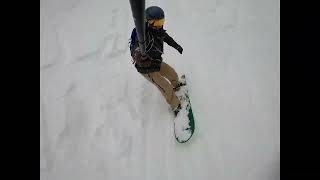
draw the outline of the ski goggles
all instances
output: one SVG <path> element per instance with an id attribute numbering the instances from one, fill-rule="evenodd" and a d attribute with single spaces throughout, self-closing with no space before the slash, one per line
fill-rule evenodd
<path id="1" fill-rule="evenodd" d="M 148 20 L 148 23 L 153 26 L 156 27 L 162 27 L 164 24 L 164 20 L 165 22 L 164 18 L 162 19 Z"/>

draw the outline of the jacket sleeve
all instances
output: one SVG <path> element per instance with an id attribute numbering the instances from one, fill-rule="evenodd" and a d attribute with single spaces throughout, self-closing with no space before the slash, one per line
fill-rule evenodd
<path id="1" fill-rule="evenodd" d="M 179 45 L 175 42 L 173 38 L 171 37 L 166 33 L 164 33 L 164 39 L 163 37 L 164 42 L 165 42 L 170 46 L 171 46 L 176 49 L 177 49 Z"/>

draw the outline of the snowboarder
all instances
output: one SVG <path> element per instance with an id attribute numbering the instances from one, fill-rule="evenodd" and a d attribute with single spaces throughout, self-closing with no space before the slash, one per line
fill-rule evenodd
<path id="1" fill-rule="evenodd" d="M 179 81 L 178 75 L 174 69 L 163 61 L 162 57 L 163 51 L 163 42 L 165 42 L 169 45 L 176 49 L 181 55 L 183 51 L 183 48 L 173 40 L 173 38 L 169 36 L 163 28 L 164 23 L 165 19 L 164 12 L 160 7 L 156 6 L 152 6 L 147 8 L 145 12 L 146 18 L 146 27 L 145 31 L 146 45 L 146 57 L 142 57 L 141 52 L 139 48 L 136 30 L 134 28 L 131 35 L 131 40 L 130 47 L 131 55 L 137 71 L 141 74 L 158 88 L 168 103 L 171 107 L 176 116 L 181 108 L 181 103 L 177 96 L 176 97 L 175 91 L 179 89 L 180 86 L 185 85 Z"/>

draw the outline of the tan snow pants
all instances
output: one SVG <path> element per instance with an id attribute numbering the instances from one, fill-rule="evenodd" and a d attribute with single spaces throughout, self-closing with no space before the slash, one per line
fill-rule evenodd
<path id="1" fill-rule="evenodd" d="M 162 62 L 161 67 L 159 72 L 154 72 L 146 74 L 142 74 L 142 75 L 157 87 L 160 91 L 166 100 L 169 105 L 170 105 L 172 109 L 175 109 L 180 103 L 180 101 L 175 94 L 174 88 L 177 87 L 178 81 L 178 76 L 174 69 L 166 63 Z"/>

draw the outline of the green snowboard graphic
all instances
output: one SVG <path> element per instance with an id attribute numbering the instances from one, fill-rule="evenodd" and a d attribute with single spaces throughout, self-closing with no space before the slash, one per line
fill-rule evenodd
<path id="1" fill-rule="evenodd" d="M 190 100 L 188 92 L 188 89 L 185 76 L 184 74 L 181 78 L 181 82 L 183 80 L 186 85 L 180 87 L 180 88 L 176 93 L 177 97 L 180 99 L 181 103 L 181 107 L 182 107 L 180 111 L 175 118 L 174 123 L 174 132 L 176 140 L 180 143 L 184 143 L 188 141 L 192 136 L 194 132 L 195 128 L 195 123 Z"/>

